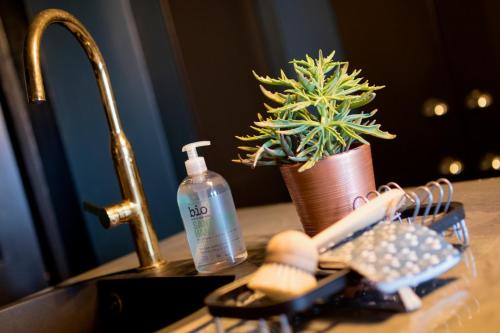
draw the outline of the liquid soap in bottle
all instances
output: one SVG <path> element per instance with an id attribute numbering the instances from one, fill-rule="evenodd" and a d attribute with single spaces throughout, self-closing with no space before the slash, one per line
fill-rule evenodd
<path id="1" fill-rule="evenodd" d="M 243 262 L 247 257 L 247 251 L 241 233 L 231 192 L 227 183 L 222 176 L 207 169 L 204 157 L 198 156 L 196 147 L 211 145 L 209 141 L 201 141 L 186 145 L 181 149 L 189 155 L 185 163 L 188 176 L 182 182 L 179 187 L 177 196 L 178 204 L 186 232 L 189 245 L 196 268 L 199 272 L 210 273 Z"/>

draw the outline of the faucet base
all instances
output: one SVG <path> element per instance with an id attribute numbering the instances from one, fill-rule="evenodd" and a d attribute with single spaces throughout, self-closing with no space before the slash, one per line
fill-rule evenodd
<path id="1" fill-rule="evenodd" d="M 168 261 L 167 261 L 163 259 L 162 260 L 151 265 L 147 266 L 141 266 L 137 267 L 138 272 L 139 271 L 156 270 L 162 270 L 168 265 Z"/>

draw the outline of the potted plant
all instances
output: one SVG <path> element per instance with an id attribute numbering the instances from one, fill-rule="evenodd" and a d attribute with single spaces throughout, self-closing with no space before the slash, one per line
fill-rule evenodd
<path id="1" fill-rule="evenodd" d="M 376 110 L 367 113 L 360 110 L 375 98 L 375 92 L 384 86 L 374 86 L 358 77 L 360 70 L 348 72 L 348 62 L 334 61 L 334 51 L 324 58 L 320 49 L 318 58 L 314 59 L 307 55 L 304 60 L 290 60 L 297 79 L 289 78 L 282 70 L 278 78 L 262 77 L 253 72 L 257 80 L 263 84 L 276 88 L 271 91 L 260 84 L 261 91 L 274 105 L 265 104 L 266 115 L 257 114 L 258 119 L 252 127 L 256 134 L 236 137 L 242 141 L 259 141 L 258 145 L 251 147 L 247 146 L 237 147 L 246 153 L 232 161 L 255 167 L 261 165 L 278 165 L 306 232 L 312 236 L 349 213 L 352 209 L 353 200 L 359 195 L 363 195 L 375 189 L 375 185 L 370 146 L 363 136 L 369 135 L 390 140 L 396 136 L 382 130 L 371 118 L 375 115 Z"/>

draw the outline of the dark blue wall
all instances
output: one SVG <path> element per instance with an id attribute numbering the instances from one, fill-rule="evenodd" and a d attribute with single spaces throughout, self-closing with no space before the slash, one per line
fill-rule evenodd
<path id="1" fill-rule="evenodd" d="M 292 59 L 302 59 L 306 53 L 314 57 L 321 48 L 325 55 L 336 49 L 336 59 L 344 59 L 340 36 L 336 24 L 336 20 L 330 0 L 257 0 L 257 8 L 261 21 L 263 36 L 268 47 L 268 57 L 272 63 L 274 74 L 279 73 L 279 69 L 283 68 L 287 72 L 292 70 L 285 64 Z"/>
<path id="2" fill-rule="evenodd" d="M 43 288 L 47 285 L 45 279 L 45 269 L 27 198 L 12 146 L 4 119 L 2 107 L 0 105 L 0 305 L 2 305 Z"/>
<path id="3" fill-rule="evenodd" d="M 155 226 L 160 238 L 164 237 L 182 229 L 175 198 L 179 178 L 173 166 L 170 149 L 148 72 L 131 8 L 128 1 L 111 0 L 103 1 L 96 0 L 86 1 L 24 0 L 31 16 L 43 9 L 56 7 L 66 10 L 77 16 L 93 35 L 107 63 L 124 128 L 134 148 L 143 183 Z M 114 203 L 121 199 L 109 151 L 109 138 L 105 117 L 91 67 L 80 46 L 70 33 L 59 27 L 49 27 L 42 44 L 43 62 L 49 97 L 52 102 L 75 184 L 80 199 L 103 205 Z M 133 245 L 128 227 L 123 226 L 107 231 L 102 228 L 94 216 L 85 214 L 87 226 L 99 263 L 104 262 L 133 250 Z M 165 89 L 165 95 L 177 93 Z"/>

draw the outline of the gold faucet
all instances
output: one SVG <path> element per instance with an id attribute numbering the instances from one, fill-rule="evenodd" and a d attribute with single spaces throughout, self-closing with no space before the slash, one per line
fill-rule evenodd
<path id="1" fill-rule="evenodd" d="M 38 103 L 46 100 L 40 60 L 40 44 L 42 36 L 46 28 L 53 23 L 61 24 L 76 37 L 85 51 L 93 67 L 103 105 L 105 110 L 111 138 L 111 150 L 116 173 L 119 181 L 123 201 L 111 206 L 101 208 L 88 203 L 84 203 L 85 209 L 97 215 L 105 228 L 110 228 L 122 224 L 129 223 L 132 232 L 141 269 L 158 268 L 166 263 L 162 258 L 159 249 L 157 237 L 153 228 L 139 173 L 135 161 L 133 150 L 123 131 L 110 81 L 109 75 L 101 53 L 92 37 L 85 27 L 72 15 L 62 10 L 56 9 L 48 9 L 38 13 L 31 23 L 29 28 L 25 46 L 25 54 L 26 78 L 30 103 Z"/>

